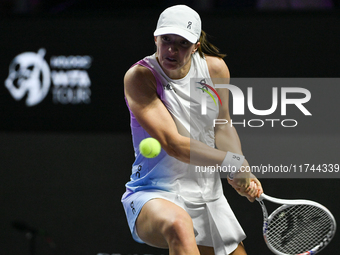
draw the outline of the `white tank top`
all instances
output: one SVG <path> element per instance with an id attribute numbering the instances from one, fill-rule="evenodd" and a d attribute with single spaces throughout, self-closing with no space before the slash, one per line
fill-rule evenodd
<path id="1" fill-rule="evenodd" d="M 149 69 L 155 77 L 157 84 L 157 94 L 170 113 L 177 127 L 179 133 L 184 136 L 198 140 L 212 147 L 215 147 L 214 136 L 213 119 L 216 119 L 218 115 L 218 101 L 217 97 L 208 87 L 213 87 L 210 77 L 206 60 L 195 53 L 192 57 L 190 70 L 184 78 L 175 80 L 170 79 L 163 71 L 156 58 L 155 54 L 151 55 L 136 63 Z M 179 194 L 183 197 L 193 202 L 209 201 L 219 198 L 222 194 L 222 186 L 219 174 L 212 174 L 201 169 L 199 172 L 197 167 L 180 161 L 170 156 L 162 149 L 160 155 L 153 159 L 149 159 L 142 156 L 139 151 L 139 142 L 150 135 L 139 125 L 130 110 L 133 142 L 136 158 L 132 168 L 132 174 L 128 183 L 126 184 L 127 192 L 136 192 L 140 190 L 151 189 L 160 189 Z M 206 97 L 206 115 L 202 114 L 202 97 Z M 211 91 L 209 96 L 206 91 Z M 208 86 L 201 84 L 203 83 L 208 84 Z"/>

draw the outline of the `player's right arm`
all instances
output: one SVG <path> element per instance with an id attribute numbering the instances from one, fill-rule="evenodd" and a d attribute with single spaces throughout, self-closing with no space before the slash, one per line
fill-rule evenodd
<path id="1" fill-rule="evenodd" d="M 176 151 L 178 151 L 178 147 L 186 147 L 186 145 L 183 141 L 178 133 L 175 125 L 169 113 L 157 94 L 157 86 L 155 78 L 150 70 L 142 66 L 136 65 L 129 69 L 125 75 L 124 80 L 124 92 L 130 109 L 138 122 L 149 134 L 160 142 L 162 147 L 168 154 L 177 158 Z"/>
<path id="2" fill-rule="evenodd" d="M 127 101 L 131 110 L 138 122 L 149 134 L 160 142 L 163 149 L 170 155 L 184 162 L 202 166 L 221 164 L 226 154 L 225 152 L 214 149 L 205 144 L 202 143 L 183 136 L 178 133 L 177 128 L 169 112 L 157 94 L 157 86 L 155 78 L 150 70 L 141 66 L 137 65 L 128 70 L 124 78 L 124 90 Z"/>

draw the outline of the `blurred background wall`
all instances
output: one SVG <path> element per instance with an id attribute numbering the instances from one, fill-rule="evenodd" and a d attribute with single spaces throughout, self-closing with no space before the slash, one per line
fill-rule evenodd
<path id="1" fill-rule="evenodd" d="M 120 199 L 129 176 L 134 157 L 129 126 L 129 114 L 124 101 L 123 84 L 124 73 L 133 63 L 154 52 L 153 34 L 160 11 L 173 4 L 184 3 L 200 11 L 204 30 L 211 36 L 210 40 L 227 54 L 226 61 L 233 77 L 250 79 L 257 78 L 276 78 L 282 81 L 301 78 L 311 78 L 316 83 L 303 83 L 305 88 L 311 91 L 312 98 L 306 107 L 313 113 L 309 118 L 296 111 L 286 117 L 300 120 L 296 128 L 271 127 L 255 128 L 237 126 L 244 152 L 251 164 L 269 163 L 274 164 L 339 164 L 339 122 L 336 116 L 339 106 L 338 96 L 340 89 L 338 85 L 340 46 L 339 1 L 274 1 L 239 1 L 101 1 L 78 0 L 70 1 L 18 1 L 2 0 L 0 4 L 0 113 L 0 254 L 30 254 L 30 243 L 35 244 L 35 254 L 167 254 L 167 251 L 138 244 L 131 239 Z M 320 179 L 309 175 L 304 178 L 266 178 L 261 181 L 267 194 L 285 198 L 306 198 L 318 201 L 330 209 L 338 220 L 340 216 L 339 195 L 339 175 Z M 227 197 L 248 236 L 245 242 L 248 254 L 270 254 L 262 239 L 262 213 L 259 206 L 241 197 L 223 180 Z M 323 254 L 335 253 L 340 238 L 337 234 Z M 262 101 L 268 103 L 270 97 L 265 88 L 261 88 Z M 27 228 L 38 235 L 31 243 Z M 18 85 L 20 78 L 24 80 L 23 87 Z M 255 118 L 247 113 L 246 118 Z"/>

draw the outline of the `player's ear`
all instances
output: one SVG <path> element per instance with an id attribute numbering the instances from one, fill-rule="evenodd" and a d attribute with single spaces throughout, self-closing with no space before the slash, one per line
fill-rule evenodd
<path id="1" fill-rule="evenodd" d="M 157 45 L 157 36 L 154 36 L 154 40 L 156 47 Z"/>
<path id="2" fill-rule="evenodd" d="M 201 42 L 197 42 L 195 45 L 194 49 L 193 49 L 192 53 L 194 53 L 198 50 L 200 43 Z"/>

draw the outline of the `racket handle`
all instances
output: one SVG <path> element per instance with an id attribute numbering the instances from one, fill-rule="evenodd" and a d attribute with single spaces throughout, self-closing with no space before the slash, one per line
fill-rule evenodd
<path id="1" fill-rule="evenodd" d="M 257 201 L 262 201 L 265 197 L 266 196 L 263 192 L 260 196 L 261 197 L 256 198 Z"/>

